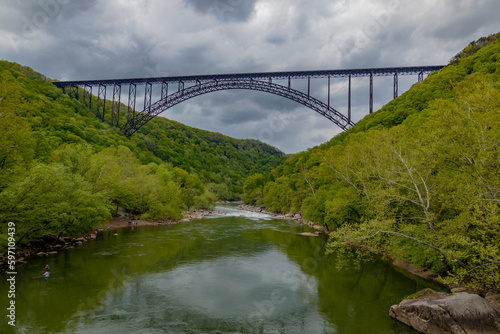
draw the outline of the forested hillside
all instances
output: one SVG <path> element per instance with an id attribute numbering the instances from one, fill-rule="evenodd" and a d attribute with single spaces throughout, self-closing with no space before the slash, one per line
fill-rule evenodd
<path id="1" fill-rule="evenodd" d="M 329 248 L 346 250 L 345 245 L 357 244 L 366 249 L 430 268 L 447 277 L 448 282 L 464 284 L 480 289 L 500 289 L 500 39 L 498 34 L 473 43 L 455 57 L 450 65 L 413 86 L 409 91 L 377 112 L 368 116 L 351 129 L 320 146 L 289 158 L 287 162 L 270 173 L 255 174 L 246 180 L 244 186 L 246 202 L 280 212 L 302 212 L 304 217 L 331 229 Z"/>
<path id="2" fill-rule="evenodd" d="M 261 172 L 269 172 L 287 159 L 285 155 L 277 149 L 259 141 L 250 139 L 244 140 L 231 138 L 223 135 L 194 128 L 161 117 L 157 117 L 140 129 L 132 138 L 143 150 L 147 149 L 162 160 L 199 176 L 209 189 L 217 195 L 218 199 L 225 200 L 240 200 L 243 189 L 243 182 L 246 177 Z"/>
<path id="3" fill-rule="evenodd" d="M 49 233 L 77 235 L 105 222 L 121 208 L 137 216 L 164 220 L 180 218 L 184 210 L 210 207 L 218 199 L 236 199 L 241 195 L 243 178 L 253 173 L 269 171 L 286 158 L 281 152 L 256 140 L 237 140 L 215 133 L 195 129 L 161 118 L 154 119 L 136 135 L 128 139 L 119 130 L 97 120 L 94 112 L 89 111 L 83 104 L 59 90 L 44 76 L 18 64 L 0 61 L 0 202 L 1 246 L 5 246 L 7 221 L 16 223 L 18 243 L 20 245 Z"/>

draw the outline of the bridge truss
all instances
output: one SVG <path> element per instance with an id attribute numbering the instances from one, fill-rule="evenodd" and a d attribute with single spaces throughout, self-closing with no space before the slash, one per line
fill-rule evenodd
<path id="1" fill-rule="evenodd" d="M 373 113 L 373 76 L 394 76 L 394 98 L 398 97 L 398 76 L 403 75 L 418 75 L 418 81 L 423 81 L 424 75 L 440 69 L 445 66 L 417 66 L 415 67 L 403 67 L 308 71 L 272 72 L 229 74 L 182 76 L 102 80 L 68 81 L 53 82 L 56 86 L 67 90 L 78 99 L 79 89 L 83 89 L 83 103 L 92 109 L 92 89 L 97 88 L 96 117 L 104 122 L 107 87 L 112 87 L 112 93 L 110 122 L 111 126 L 119 127 L 120 107 L 120 102 L 122 94 L 122 86 L 128 86 L 128 100 L 126 117 L 126 123 L 120 127 L 126 136 L 131 136 L 150 120 L 170 108 L 184 101 L 210 92 L 239 89 L 261 91 L 284 97 L 297 102 L 311 109 L 325 117 L 344 130 L 354 125 L 351 119 L 351 78 L 356 77 L 370 77 L 370 98 L 369 113 Z M 348 106 L 347 115 L 342 114 L 330 105 L 331 85 L 331 78 L 348 78 Z M 311 79 L 328 78 L 328 94 L 327 101 L 323 102 L 311 96 Z M 141 112 L 136 111 L 137 85 L 144 85 L 144 106 Z M 292 88 L 292 81 L 299 79 L 307 79 L 307 93 Z M 160 99 L 152 103 L 153 91 L 153 85 L 161 85 Z M 169 94 L 169 84 L 177 86 L 174 92 Z M 287 85 L 278 84 L 272 81 L 286 81 Z"/>

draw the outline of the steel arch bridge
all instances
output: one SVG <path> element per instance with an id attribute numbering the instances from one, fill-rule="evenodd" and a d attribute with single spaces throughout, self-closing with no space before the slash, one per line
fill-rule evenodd
<path id="1" fill-rule="evenodd" d="M 351 77 L 370 77 L 370 100 L 369 113 L 373 113 L 373 76 L 394 76 L 394 98 L 398 97 L 398 75 L 418 74 L 418 81 L 422 81 L 425 73 L 429 73 L 440 69 L 445 66 L 420 66 L 412 67 L 378 68 L 341 70 L 277 72 L 183 76 L 147 78 L 104 80 L 70 81 L 63 81 L 53 82 L 56 86 L 65 89 L 69 87 L 69 93 L 78 99 L 78 87 L 83 88 L 83 102 L 92 110 L 92 88 L 97 87 L 96 116 L 104 122 L 107 87 L 112 85 L 113 91 L 110 120 L 111 126 L 119 127 L 120 103 L 122 92 L 122 85 L 128 85 L 128 102 L 126 123 L 120 128 L 126 136 L 131 136 L 150 120 L 173 106 L 195 97 L 217 91 L 241 89 L 265 92 L 287 98 L 305 106 L 323 116 L 344 130 L 354 125 L 351 119 Z M 348 78 L 348 105 L 347 116 L 334 109 L 330 104 L 330 78 Z M 326 103 L 310 95 L 311 79 L 328 78 L 328 95 Z M 144 108 L 141 112 L 136 112 L 137 85 L 144 85 Z M 291 82 L 297 79 L 308 79 L 307 93 L 291 88 Z M 152 104 L 153 87 L 154 84 L 161 84 L 161 98 Z M 168 93 L 169 83 L 177 83 L 177 90 L 173 93 Z M 272 80 L 288 80 L 288 85 L 277 84 Z M 185 87 L 185 83 L 191 83 L 191 86 Z"/>
<path id="2" fill-rule="evenodd" d="M 218 81 L 210 81 L 192 86 L 174 93 L 166 97 L 151 105 L 147 112 L 141 112 L 126 128 L 122 128 L 126 136 L 131 135 L 150 120 L 164 111 L 178 104 L 194 97 L 216 91 L 240 89 L 252 90 L 270 93 L 284 97 L 297 102 L 315 111 L 330 120 L 344 130 L 354 125 L 350 120 L 332 107 L 300 91 L 270 82 L 259 81 L 250 79 L 244 80 L 239 80 L 230 79 Z"/>

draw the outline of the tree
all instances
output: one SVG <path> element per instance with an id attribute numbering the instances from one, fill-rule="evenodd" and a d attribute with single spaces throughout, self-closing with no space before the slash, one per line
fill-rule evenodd
<path id="1" fill-rule="evenodd" d="M 43 234 L 64 232 L 70 235 L 86 232 L 98 223 L 110 217 L 109 212 L 105 199 L 91 191 L 91 186 L 80 176 L 72 175 L 65 166 L 57 164 L 46 165 L 40 164 L 35 166 L 16 182 L 10 184 L 0 195 L 0 220 L 4 227 L 8 221 L 16 222 L 17 232 L 19 236 L 17 241 L 20 245 L 26 239 L 40 238 Z"/>

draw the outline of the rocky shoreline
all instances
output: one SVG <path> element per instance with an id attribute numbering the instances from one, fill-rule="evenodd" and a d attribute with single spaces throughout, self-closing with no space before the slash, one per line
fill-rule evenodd
<path id="1" fill-rule="evenodd" d="M 105 230 L 115 230 L 134 226 L 174 225 L 192 220 L 201 218 L 208 215 L 222 214 L 226 213 L 215 210 L 193 210 L 185 213 L 184 217 L 179 220 L 171 221 L 153 221 L 138 219 L 128 216 L 115 217 L 105 224 L 101 230 L 97 229 L 89 233 L 79 237 L 64 237 L 60 235 L 46 235 L 40 240 L 31 241 L 29 245 L 23 249 L 18 251 L 16 255 L 16 266 L 24 264 L 31 258 L 40 257 L 47 257 L 58 253 L 65 250 L 71 249 L 87 241 L 96 239 L 98 234 Z M 2 266 L 0 272 L 7 271 L 7 259 L 4 255 L 1 259 Z"/>

